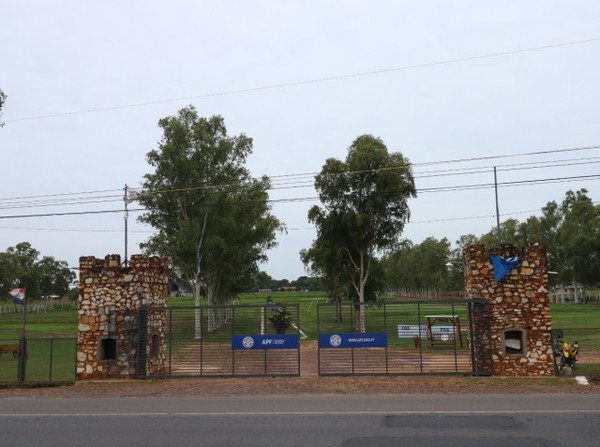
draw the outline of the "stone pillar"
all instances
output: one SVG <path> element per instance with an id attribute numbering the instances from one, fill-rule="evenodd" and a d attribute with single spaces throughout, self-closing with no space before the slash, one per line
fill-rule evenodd
<path id="1" fill-rule="evenodd" d="M 544 244 L 534 244 L 527 247 L 516 247 L 512 245 L 501 245 L 487 252 L 482 245 L 475 245 L 466 249 L 463 254 L 465 265 L 465 289 L 467 298 L 483 298 L 489 302 L 490 320 L 492 373 L 496 375 L 513 376 L 547 376 L 555 374 L 551 334 L 551 325 L 546 258 L 546 250 Z M 493 266 L 490 259 L 493 254 L 507 258 L 518 256 L 522 261 L 504 278 L 496 283 L 493 274 Z"/>
<path id="2" fill-rule="evenodd" d="M 122 268 L 119 255 L 109 255 L 103 260 L 92 257 L 80 257 L 80 292 L 78 306 L 79 321 L 77 347 L 77 376 L 78 380 L 112 378 L 135 378 L 142 374 L 162 374 L 166 368 L 166 338 L 167 334 L 166 301 L 168 294 L 168 267 L 166 259 L 136 255 L 132 256 L 128 266 Z M 145 318 L 139 318 L 141 310 Z M 139 361 L 145 362 L 141 367 Z"/>

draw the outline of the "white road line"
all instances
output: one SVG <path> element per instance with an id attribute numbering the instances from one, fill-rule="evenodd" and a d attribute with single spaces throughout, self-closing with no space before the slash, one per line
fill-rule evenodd
<path id="1" fill-rule="evenodd" d="M 600 410 L 521 410 L 477 411 L 460 410 L 442 411 L 340 411 L 306 411 L 250 412 L 156 412 L 86 413 L 24 413 L 18 414 L 0 413 L 1 418 L 20 418 L 37 417 L 60 418 L 67 417 L 71 418 L 100 417 L 181 417 L 190 416 L 194 417 L 203 416 L 230 416 L 234 417 L 243 416 L 321 416 L 349 416 L 390 415 L 396 416 L 409 415 L 497 415 L 565 414 L 600 414 Z"/>

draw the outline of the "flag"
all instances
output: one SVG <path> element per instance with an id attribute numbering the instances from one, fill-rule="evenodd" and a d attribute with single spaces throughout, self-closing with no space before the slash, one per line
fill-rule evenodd
<path id="1" fill-rule="evenodd" d="M 494 280 L 499 283 L 505 276 L 509 274 L 511 270 L 521 262 L 520 258 L 517 256 L 506 258 L 500 256 L 494 255 L 489 257 L 494 268 Z"/>
<path id="2" fill-rule="evenodd" d="M 12 297 L 12 299 L 13 303 L 18 304 L 24 305 L 25 293 L 25 288 L 14 288 L 9 291 L 9 293 Z"/>

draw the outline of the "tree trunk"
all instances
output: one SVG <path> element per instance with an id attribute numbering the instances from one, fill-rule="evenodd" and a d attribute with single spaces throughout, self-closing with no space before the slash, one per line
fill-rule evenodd
<path id="1" fill-rule="evenodd" d="M 337 298 L 335 302 L 335 318 L 336 322 L 341 323 L 343 322 L 343 318 L 342 307 L 341 299 Z"/>
<path id="2" fill-rule="evenodd" d="M 362 252 L 360 255 L 360 263 L 359 286 L 359 317 L 358 326 L 359 332 L 364 333 L 366 332 L 365 315 L 365 309 L 364 302 L 365 304 L 364 294 L 364 290 L 368 274 L 369 271 L 365 272 L 364 254 Z"/>
<path id="3" fill-rule="evenodd" d="M 195 323 L 195 331 L 194 336 L 195 340 L 200 340 L 202 337 L 202 320 L 201 299 L 201 288 L 199 280 L 195 280 L 193 285 L 194 301 L 195 311 L 194 309 Z"/>

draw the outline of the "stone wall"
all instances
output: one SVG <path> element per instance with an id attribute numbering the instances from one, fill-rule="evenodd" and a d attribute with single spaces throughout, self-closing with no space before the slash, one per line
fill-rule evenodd
<path id="1" fill-rule="evenodd" d="M 166 336 L 167 332 L 166 301 L 168 294 L 168 267 L 166 259 L 136 255 L 132 256 L 127 267 L 121 266 L 120 255 L 107 255 L 104 260 L 93 257 L 80 257 L 80 292 L 78 304 L 77 379 L 124 378 L 144 377 L 147 373 L 160 374 L 165 371 L 166 359 Z"/>
<path id="2" fill-rule="evenodd" d="M 548 291 L 548 283 L 545 245 L 534 244 L 527 247 L 516 247 L 512 245 L 501 245 L 488 252 L 482 245 L 475 245 L 468 248 L 463 252 L 465 267 L 465 287 L 467 298 L 483 298 L 490 303 L 490 325 L 492 373 L 496 375 L 513 376 L 542 376 L 555 374 L 551 334 L 551 320 Z M 507 258 L 519 255 L 521 262 L 506 277 L 498 282 L 494 280 L 493 272 L 494 268 L 490 260 L 490 255 L 498 255 Z"/>

